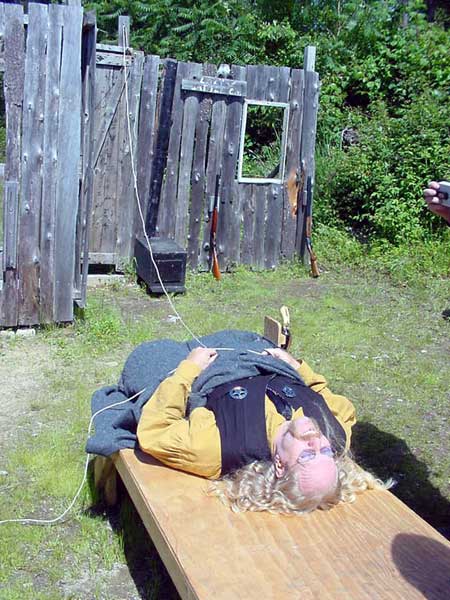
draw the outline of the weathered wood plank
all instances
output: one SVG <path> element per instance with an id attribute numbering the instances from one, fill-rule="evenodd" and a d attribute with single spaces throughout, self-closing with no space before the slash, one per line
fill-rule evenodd
<path id="1" fill-rule="evenodd" d="M 40 217 L 42 194 L 42 170 L 44 129 L 43 122 L 45 91 L 45 78 L 46 42 L 48 30 L 47 6 L 33 3 L 29 6 L 30 23 L 28 27 L 25 66 L 22 155 L 21 204 L 19 222 L 19 325 L 31 325 L 39 322 L 39 277 L 40 255 L 39 243 L 40 233 Z"/>
<path id="2" fill-rule="evenodd" d="M 123 67 L 124 60 L 123 56 L 117 54 L 113 54 L 109 52 L 98 52 L 96 55 L 96 64 L 107 67 L 116 67 L 120 68 Z M 132 61 L 131 55 L 126 55 L 125 60 L 126 64 L 130 65 Z"/>
<path id="3" fill-rule="evenodd" d="M 313 71 L 306 71 L 305 76 L 304 111 L 302 130 L 301 155 L 301 164 L 304 165 L 305 173 L 305 181 L 302 205 L 298 207 L 297 219 L 296 249 L 301 258 L 306 260 L 305 253 L 305 248 L 306 242 L 305 238 L 307 191 L 307 187 L 306 182 L 310 181 L 311 191 L 311 203 L 314 189 L 315 173 L 315 154 L 314 156 L 317 121 L 319 90 L 319 78 L 317 73 Z"/>
<path id="4" fill-rule="evenodd" d="M 241 243 L 241 250 L 240 254 L 242 264 L 253 265 L 255 252 L 254 247 L 256 231 L 255 227 L 256 221 L 256 196 L 253 189 L 257 186 L 250 184 L 241 184 L 239 187 L 239 191 L 241 198 L 241 203 L 243 215 L 243 233 Z"/>
<path id="5" fill-rule="evenodd" d="M 253 253 L 251 260 L 247 255 L 247 264 L 251 264 L 260 268 L 264 268 L 264 236 L 266 217 L 267 193 L 267 184 L 258 184 L 252 184 L 252 210 L 247 212 L 244 217 L 244 236 L 251 235 L 253 239 L 251 244 L 246 245 L 248 253 L 251 249 Z M 270 69 L 264 66 L 252 65 L 247 66 L 247 73 L 248 97 L 257 100 L 267 100 L 267 92 L 269 80 Z M 253 215 L 254 223 L 250 225 L 250 219 Z"/>
<path id="6" fill-rule="evenodd" d="M 63 31 L 63 6 L 51 5 L 48 10 L 48 17 L 49 27 L 45 65 L 46 79 L 45 86 L 43 159 L 42 172 L 42 187 L 41 236 L 40 293 L 39 317 L 40 323 L 48 323 L 54 321 L 54 277 L 56 201 L 58 166 L 58 139 L 60 87 L 59 83 L 61 50 Z"/>
<path id="7" fill-rule="evenodd" d="M 231 97 L 227 99 L 227 107 L 222 162 L 222 187 L 220 217 L 218 227 L 218 237 L 222 251 L 222 260 L 220 264 L 221 268 L 226 270 L 239 262 L 240 244 L 241 215 L 240 196 L 238 192 L 238 184 L 236 178 L 236 169 L 239 152 L 239 144 L 242 121 L 243 100 Z M 231 69 L 231 76 L 239 80 L 245 77 L 245 67 L 233 65 Z"/>
<path id="8" fill-rule="evenodd" d="M 181 141 L 183 110 L 183 99 L 181 95 L 181 80 L 188 74 L 189 64 L 184 62 L 179 62 L 178 65 L 172 109 L 172 122 L 170 130 L 170 135 L 168 151 L 166 172 L 162 190 L 159 211 L 158 225 L 160 236 L 173 239 L 175 235 L 177 186 L 178 182 L 178 170 Z"/>
<path id="9" fill-rule="evenodd" d="M 99 125 L 97 129 L 95 137 L 94 160 L 94 169 L 97 162 L 108 134 L 110 128 L 115 116 L 125 85 L 125 80 L 123 75 L 119 72 L 119 76 L 115 78 L 115 82 L 112 88 L 101 92 L 103 86 L 99 87 L 99 97 L 96 101 L 96 112 L 99 113 Z M 99 83 L 109 79 L 112 74 L 111 70 L 106 71 L 100 70 L 98 74 Z M 127 76 L 129 79 L 129 71 Z M 103 72 L 103 77 L 101 76 Z M 123 68 L 123 60 L 122 65 Z"/>
<path id="10" fill-rule="evenodd" d="M 283 186 L 280 184 L 271 184 L 267 189 L 267 215 L 265 227 L 264 246 L 264 266 L 268 269 L 273 269 L 279 264 L 281 238 L 283 199 Z"/>
<path id="11" fill-rule="evenodd" d="M 178 186 L 177 193 L 175 231 L 174 240 L 183 248 L 187 248 L 187 228 L 189 203 L 191 192 L 191 175 L 193 159 L 195 126 L 199 109 L 200 95 L 197 93 L 186 90 L 182 92 L 183 102 L 183 120 L 179 164 Z M 188 70 L 188 77 L 201 77 L 202 65 L 195 63 L 189 63 Z"/>
<path id="12" fill-rule="evenodd" d="M 131 21 L 129 16 L 125 15 L 119 15 L 118 20 L 118 45 L 124 47 L 128 47 L 130 38 L 130 25 Z"/>
<path id="13" fill-rule="evenodd" d="M 160 105 L 158 115 L 157 137 L 155 143 L 155 151 L 151 169 L 151 180 L 147 205 L 146 224 L 146 230 L 149 237 L 155 235 L 158 230 L 158 221 L 164 174 L 166 169 L 170 134 L 172 109 L 177 78 L 177 74 L 178 62 L 172 59 L 166 59 L 164 62 L 164 71 Z"/>
<path id="14" fill-rule="evenodd" d="M 205 200 L 206 162 L 207 147 L 212 105 L 212 95 L 206 94 L 202 96 L 196 122 L 195 137 L 195 145 L 193 158 L 191 190 L 191 199 L 188 243 L 187 252 L 187 259 L 191 268 L 196 268 L 198 264 L 200 250 L 199 245 L 200 240 L 199 237 L 202 226 L 208 217 L 208 204 Z M 215 65 L 209 64 L 203 65 L 203 74 L 207 76 L 215 75 L 216 69 Z"/>
<path id="15" fill-rule="evenodd" d="M 4 199 L 4 206 L 3 235 L 4 239 L 3 248 L 3 270 L 17 269 L 17 256 L 18 244 L 17 233 L 18 217 L 19 195 L 19 182 L 15 181 L 4 181 L 3 187 Z"/>
<path id="16" fill-rule="evenodd" d="M 2 15 L 4 15 L 4 49 L 5 67 L 4 80 L 5 102 L 5 111 L 8 116 L 6 138 L 6 159 L 4 172 L 5 180 L 10 181 L 20 181 L 21 172 L 20 163 L 22 135 L 22 108 L 24 81 L 24 66 L 25 62 L 24 45 L 23 9 L 20 5 L 2 4 Z M 4 273 L 4 283 L 1 295 L 0 318 L 0 326 L 16 326 L 18 322 L 18 270 L 7 269 Z M 20 208 L 16 205 L 16 211 Z"/>
<path id="17" fill-rule="evenodd" d="M 140 237 L 143 233 L 144 224 L 142 223 L 147 213 L 147 203 L 149 195 L 151 178 L 155 155 L 156 124 L 155 120 L 158 91 L 158 77 L 160 60 L 158 55 L 145 56 L 143 71 L 142 87 L 140 99 L 139 122 L 137 144 L 137 155 L 136 159 L 137 169 L 138 191 L 142 214 L 141 215 L 137 206 L 135 213 L 135 236 Z"/>
<path id="18" fill-rule="evenodd" d="M 131 259 L 133 248 L 132 242 L 134 231 L 134 219 L 136 203 L 136 196 L 135 185 L 131 160 L 136 166 L 136 158 L 138 119 L 138 114 L 144 58 L 144 52 L 135 52 L 131 68 L 130 81 L 128 88 L 128 117 L 125 103 L 123 118 L 123 130 L 124 142 L 120 156 L 121 168 L 120 187 L 118 188 L 119 200 L 117 215 L 118 219 L 117 230 L 117 242 L 116 253 L 124 264 Z"/>
<path id="19" fill-rule="evenodd" d="M 60 114 L 58 138 L 58 184 L 57 189 L 55 242 L 57 248 L 64 248 L 64 252 L 57 252 L 55 258 L 55 317 L 58 322 L 71 321 L 73 317 L 73 285 L 75 264 L 75 240 L 76 218 L 78 203 L 81 113 L 81 36 L 83 17 L 82 8 L 75 6 L 71 6 L 64 9 L 64 37 L 62 49 L 60 81 L 61 90 L 60 99 Z"/>
<path id="20" fill-rule="evenodd" d="M 103 252 L 102 244 L 103 234 L 109 225 L 112 210 L 110 205 L 105 206 L 106 183 L 108 163 L 109 158 L 107 153 L 109 138 L 108 133 L 117 109 L 117 102 L 109 112 L 109 125 L 105 126 L 104 117 L 109 99 L 109 94 L 114 87 L 111 82 L 112 72 L 109 68 L 100 68 L 96 67 L 95 74 L 94 152 L 94 188 L 93 203 L 90 216 L 89 245 L 90 253 Z M 124 87 L 120 86 L 121 92 Z M 110 248 L 111 253 L 114 248 Z M 96 150 L 101 147 L 100 151 Z"/>
<path id="21" fill-rule="evenodd" d="M 83 204 L 80 221 L 80 254 L 75 265 L 81 264 L 81 294 L 80 304 L 83 308 L 86 304 L 87 285 L 89 262 L 89 235 L 91 212 L 93 202 L 94 180 L 93 166 L 94 154 L 94 143 L 95 125 L 94 121 L 95 109 L 95 83 L 96 61 L 96 44 L 97 30 L 95 21 L 92 27 L 83 31 L 82 104 L 84 117 L 82 138 L 83 148 L 83 157 L 82 180 L 80 190 L 80 198 Z"/>
<path id="22" fill-rule="evenodd" d="M 206 184 L 205 193 L 208 207 L 210 198 L 214 197 L 216 184 L 216 176 L 221 173 L 222 167 L 222 162 L 227 105 L 225 97 L 218 95 L 214 95 L 213 100 L 210 131 L 206 167 Z M 205 223 L 203 235 L 203 242 L 202 249 L 209 248 L 210 234 L 210 221 Z M 201 253 L 200 257 L 203 268 L 207 268 L 209 261 L 209 250 Z M 223 248 L 221 245 L 221 240 L 217 234 L 217 252 L 220 265 L 223 258 Z M 221 217 L 220 212 L 219 215 L 219 224 Z M 218 194 L 221 195 L 221 187 Z"/>
<path id="23" fill-rule="evenodd" d="M 182 90 L 188 90 L 201 93 L 214 94 L 222 94 L 228 96 L 246 97 L 247 85 L 245 80 L 226 79 L 217 77 L 201 76 L 202 77 L 190 79 L 188 78 L 182 80 Z"/>
<path id="24" fill-rule="evenodd" d="M 300 159 L 300 150 L 303 110 L 304 71 L 299 69 L 293 69 L 291 75 L 291 93 L 289 102 L 290 106 L 286 156 L 286 161 L 285 178 L 286 182 L 290 182 L 289 187 L 295 181 L 301 184 L 302 177 Z M 289 197 L 288 192 L 285 185 L 284 191 L 283 204 L 283 217 L 281 247 L 281 253 L 284 258 L 291 258 L 294 256 L 297 224 L 297 195 L 291 191 L 291 197 Z"/>

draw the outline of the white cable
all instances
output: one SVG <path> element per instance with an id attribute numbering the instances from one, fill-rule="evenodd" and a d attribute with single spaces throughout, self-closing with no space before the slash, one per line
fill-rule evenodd
<path id="1" fill-rule="evenodd" d="M 71 510 L 79 496 L 86 481 L 89 461 L 91 454 L 88 454 L 86 459 L 82 481 L 71 503 L 63 513 L 54 519 L 33 519 L 25 518 L 1 520 L 0 525 L 8 523 L 35 524 L 41 524 L 45 525 L 49 524 L 53 524 L 63 519 L 67 513 Z M 88 430 L 88 437 L 89 437 L 94 419 L 98 415 L 106 410 L 133 400 L 145 390 L 145 388 L 140 391 L 131 397 L 126 399 L 104 407 L 93 414 L 90 420 Z"/>
<path id="2" fill-rule="evenodd" d="M 125 25 L 123 28 L 123 56 L 124 68 L 125 90 L 125 94 L 127 122 L 128 133 L 130 149 L 130 161 L 133 178 L 134 190 L 140 218 L 142 223 L 143 231 L 149 250 L 151 260 L 156 272 L 159 282 L 164 293 L 167 298 L 172 309 L 182 324 L 192 337 L 203 347 L 205 346 L 184 321 L 176 308 L 167 291 L 164 285 L 160 274 L 159 269 L 153 256 L 153 252 L 147 232 L 139 195 L 136 170 L 135 168 L 133 150 L 133 141 L 131 129 L 128 90 L 128 77 L 126 59 L 126 51 L 128 47 L 128 33 Z"/>

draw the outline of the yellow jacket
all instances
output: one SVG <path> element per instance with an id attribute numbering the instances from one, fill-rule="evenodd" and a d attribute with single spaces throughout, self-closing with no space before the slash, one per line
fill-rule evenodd
<path id="1" fill-rule="evenodd" d="M 221 474 L 221 447 L 220 434 L 216 425 L 214 413 L 209 409 L 202 407 L 195 408 L 190 414 L 188 419 L 185 418 L 186 406 L 191 387 L 201 370 L 193 361 L 183 360 L 172 375 L 163 381 L 143 409 L 137 430 L 137 436 L 141 449 L 171 467 L 216 480 Z M 345 430 L 348 446 L 350 443 L 351 429 L 356 421 L 354 405 L 344 396 L 334 394 L 328 389 L 326 380 L 320 375 L 316 374 L 305 362 L 301 362 L 298 372 L 306 384 L 314 391 L 321 394 L 332 412 Z M 265 405 L 267 439 L 272 449 L 277 429 L 286 420 L 277 411 L 273 403 L 266 396 Z M 293 418 L 304 416 L 301 407 L 294 413 Z"/>

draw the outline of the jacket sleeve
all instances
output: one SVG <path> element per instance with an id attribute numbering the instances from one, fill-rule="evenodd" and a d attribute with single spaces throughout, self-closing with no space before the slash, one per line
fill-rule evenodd
<path id="1" fill-rule="evenodd" d="M 314 391 L 321 394 L 324 398 L 329 408 L 345 430 L 347 441 L 347 449 L 349 448 L 351 438 L 352 428 L 356 421 L 355 407 L 350 400 L 344 396 L 335 394 L 327 387 L 327 381 L 322 375 L 315 373 L 307 363 L 302 360 L 298 371 L 304 382 Z"/>
<path id="2" fill-rule="evenodd" d="M 185 360 L 179 364 L 174 374 L 162 382 L 143 409 L 137 430 L 137 436 L 141 449 L 169 466 L 205 477 L 214 478 L 219 477 L 221 469 L 221 457 L 220 440 L 213 412 L 200 407 L 192 411 L 188 419 L 185 418 L 186 406 L 192 384 L 201 371 L 193 361 Z"/>

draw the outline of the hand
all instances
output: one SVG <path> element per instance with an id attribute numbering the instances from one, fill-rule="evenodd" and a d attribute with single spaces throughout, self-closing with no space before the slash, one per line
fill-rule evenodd
<path id="1" fill-rule="evenodd" d="M 441 199 L 439 196 L 439 183 L 432 181 L 428 183 L 428 188 L 424 190 L 424 197 L 428 207 L 430 211 L 440 216 L 450 223 L 450 207 L 444 206 L 441 203 Z"/>
<path id="2" fill-rule="evenodd" d="M 275 358 L 282 360 L 288 364 L 292 367 L 297 370 L 300 366 L 301 363 L 294 358 L 286 351 L 280 348 L 266 348 L 265 352 Z"/>
<path id="3" fill-rule="evenodd" d="M 186 359 L 194 363 L 203 371 L 207 367 L 217 358 L 217 351 L 211 348 L 197 347 L 190 352 Z"/>

